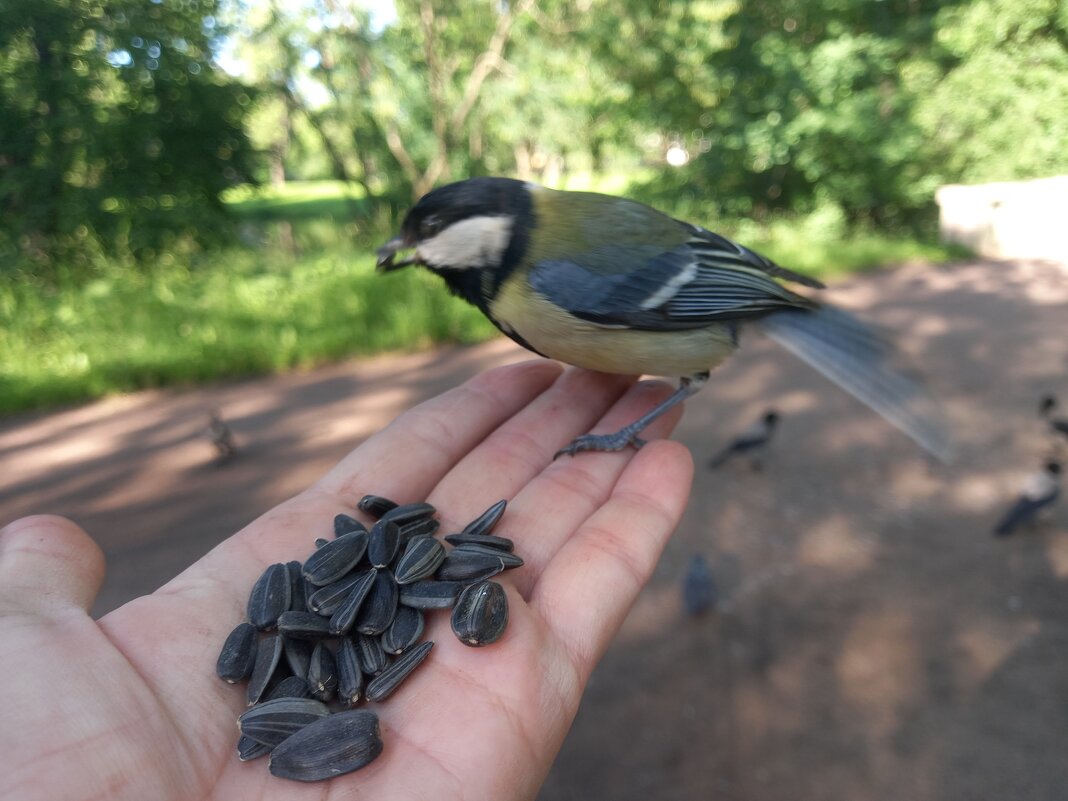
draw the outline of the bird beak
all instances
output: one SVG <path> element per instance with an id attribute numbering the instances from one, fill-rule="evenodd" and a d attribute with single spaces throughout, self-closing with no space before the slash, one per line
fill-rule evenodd
<path id="1" fill-rule="evenodd" d="M 417 255 L 413 254 L 399 261 L 394 261 L 398 253 L 411 247 L 402 237 L 395 237 L 377 249 L 376 269 L 381 272 L 385 272 L 421 263 Z"/>

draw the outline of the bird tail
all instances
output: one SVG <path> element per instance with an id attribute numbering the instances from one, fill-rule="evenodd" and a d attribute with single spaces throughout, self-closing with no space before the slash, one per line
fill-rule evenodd
<path id="1" fill-rule="evenodd" d="M 900 358 L 895 348 L 875 330 L 843 311 L 826 304 L 813 309 L 785 310 L 766 316 L 760 325 L 774 340 L 829 379 L 877 412 L 941 461 L 946 462 L 951 458 L 951 445 L 946 425 L 938 403 L 928 391 L 919 377 L 900 365 Z"/>

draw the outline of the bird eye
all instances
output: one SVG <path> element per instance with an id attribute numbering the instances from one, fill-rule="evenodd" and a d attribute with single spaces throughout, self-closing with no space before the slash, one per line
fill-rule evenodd
<path id="1" fill-rule="evenodd" d="M 420 223 L 420 238 L 428 238 L 437 234 L 443 226 L 442 220 L 436 215 L 429 215 Z"/>

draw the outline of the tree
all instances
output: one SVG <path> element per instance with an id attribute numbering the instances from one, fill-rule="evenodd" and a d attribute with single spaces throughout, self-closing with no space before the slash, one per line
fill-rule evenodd
<path id="1" fill-rule="evenodd" d="M 220 76 L 211 62 L 217 0 L 191 0 L 181 3 L 134 0 L 3 0 L 0 58 L 0 249 L 44 263 L 73 258 L 94 248 L 136 256 L 148 256 L 180 239 L 203 240 L 224 221 L 218 192 L 229 185 L 248 178 L 253 155 L 244 132 L 244 110 L 250 99 L 247 89 Z"/>

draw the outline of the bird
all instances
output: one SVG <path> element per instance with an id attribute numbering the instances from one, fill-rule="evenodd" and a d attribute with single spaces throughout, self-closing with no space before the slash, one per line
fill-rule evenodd
<path id="1" fill-rule="evenodd" d="M 1039 416 L 1047 422 L 1051 433 L 1061 436 L 1068 439 L 1068 418 L 1053 415 L 1058 403 L 1055 396 L 1051 394 L 1046 394 L 1041 400 L 1039 410 Z"/>
<path id="2" fill-rule="evenodd" d="M 695 553 L 691 558 L 683 578 L 682 589 L 682 596 L 684 609 L 689 616 L 698 617 L 713 609 L 718 601 L 718 590 L 710 568 L 703 555 Z"/>
<path id="3" fill-rule="evenodd" d="M 225 422 L 217 411 L 211 411 L 209 415 L 209 421 L 206 432 L 217 453 L 220 462 L 225 462 L 236 456 L 238 450 L 235 437 L 229 425 Z"/>
<path id="4" fill-rule="evenodd" d="M 710 458 L 706 465 L 710 469 L 716 469 L 736 455 L 747 453 L 753 456 L 768 445 L 777 427 L 780 417 L 779 413 L 773 409 L 768 409 L 761 418 L 736 437 L 717 454 Z"/>
<path id="5" fill-rule="evenodd" d="M 382 273 L 417 264 L 442 277 L 451 292 L 474 305 L 505 335 L 537 354 L 572 365 L 606 373 L 679 377 L 679 389 L 654 408 L 613 434 L 582 434 L 556 453 L 556 457 L 587 451 L 615 451 L 643 445 L 640 431 L 661 415 L 701 389 L 713 369 L 737 349 L 741 328 L 755 324 L 782 345 L 875 410 L 943 461 L 949 457 L 948 437 L 933 399 L 916 376 L 894 364 L 898 355 L 887 339 L 848 313 L 795 292 L 780 282 L 787 281 L 818 291 L 824 284 L 788 269 L 717 233 L 672 217 L 638 201 L 596 193 L 555 190 L 525 181 L 500 177 L 476 177 L 437 187 L 420 198 L 404 217 L 399 234 L 377 250 L 377 269 Z"/>
<path id="6" fill-rule="evenodd" d="M 1045 463 L 1042 470 L 1029 476 L 1022 491 L 1013 504 L 1005 513 L 993 531 L 996 537 L 1008 537 L 1023 526 L 1033 524 L 1042 510 L 1054 504 L 1060 494 L 1060 475 L 1063 467 L 1060 462 L 1052 459 Z"/>

